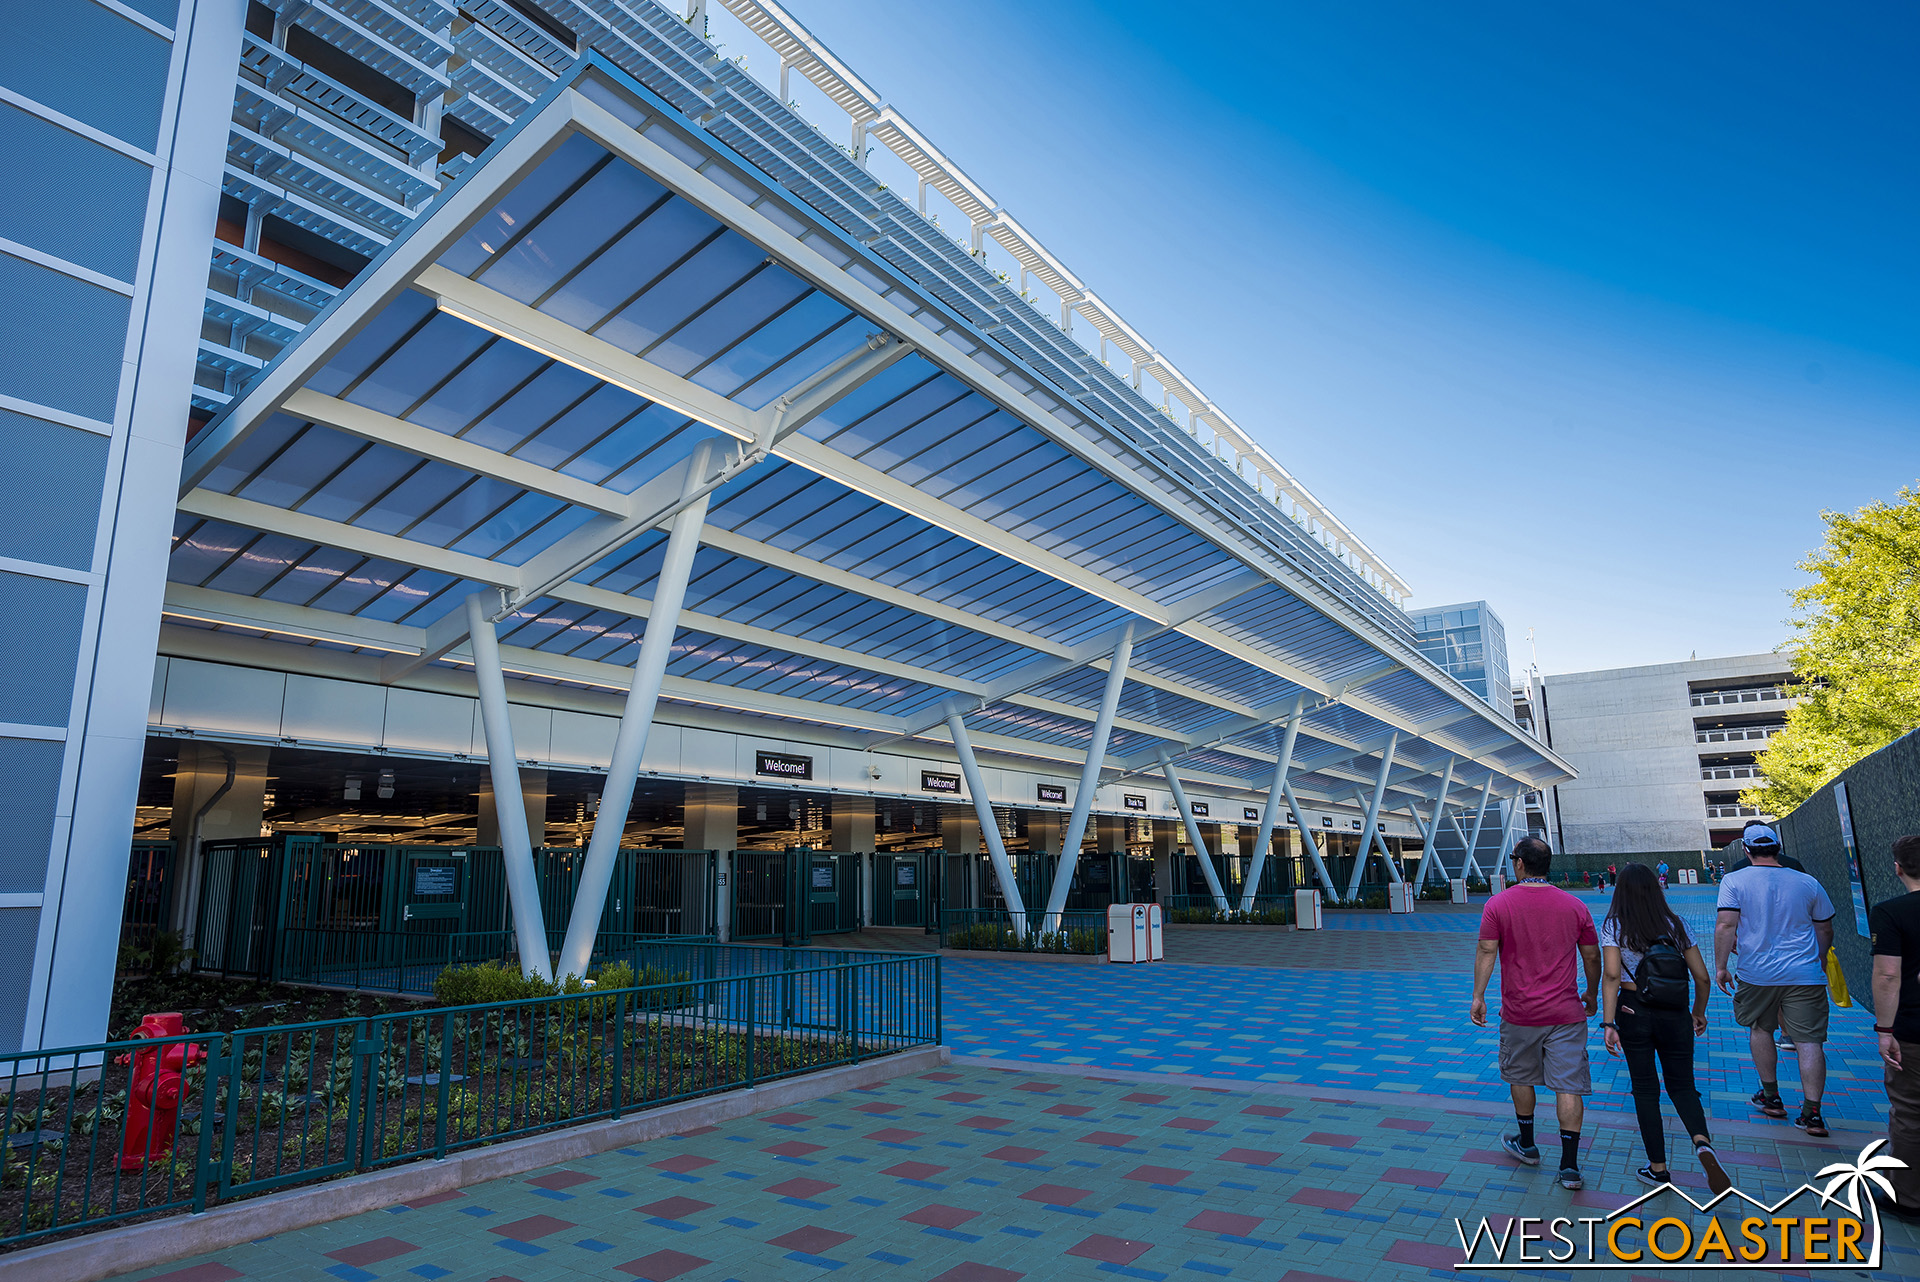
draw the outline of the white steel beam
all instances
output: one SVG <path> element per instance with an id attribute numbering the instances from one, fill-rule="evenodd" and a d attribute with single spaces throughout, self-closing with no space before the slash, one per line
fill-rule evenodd
<path id="1" fill-rule="evenodd" d="M 984 778 L 977 762 L 963 717 L 956 713 L 947 718 L 946 723 L 989 854 L 989 859 L 1009 914 L 1011 927 L 1016 934 L 1024 936 L 1026 932 L 1026 910 L 998 826 Z"/>
<path id="2" fill-rule="evenodd" d="M 1414 880 L 1416 887 L 1424 887 L 1428 870 L 1437 857 L 1435 842 L 1440 821 L 1448 801 L 1456 758 L 1450 755 L 1443 771 L 1441 781 L 1435 794 L 1433 819 L 1423 825 L 1416 809 L 1414 813 L 1416 828 L 1423 829 L 1423 849 Z"/>
<path id="3" fill-rule="evenodd" d="M 1278 819 L 1301 718 L 1304 699 L 1304 695 L 1296 697 L 1293 713 L 1288 719 L 1282 745 L 1254 844 L 1253 858 L 1247 877 L 1240 905 L 1241 912 L 1251 911 L 1259 882 L 1269 855 L 1273 830 Z"/>
<path id="4" fill-rule="evenodd" d="M 1345 902 L 1324 861 L 1321 846 L 1302 809 L 1290 781 L 1282 779 L 1282 793 L 1293 816 L 1295 826 L 1301 834 L 1303 843 L 1317 875 L 1329 898 L 1336 902 Z"/>
<path id="5" fill-rule="evenodd" d="M 1395 732 L 1390 734 L 1382 753 L 1380 768 L 1371 799 L 1366 808 L 1363 825 L 1367 837 L 1357 855 L 1346 897 L 1350 900 L 1356 897 L 1368 856 L 1373 848 L 1378 831 L 1377 824 L 1381 805 L 1384 798 L 1399 735 Z M 1391 866 L 1391 855 L 1386 859 Z"/>

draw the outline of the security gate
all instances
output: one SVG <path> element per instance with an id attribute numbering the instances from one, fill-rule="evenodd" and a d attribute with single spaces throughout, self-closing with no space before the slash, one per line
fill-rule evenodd
<path id="1" fill-rule="evenodd" d="M 941 852 L 876 854 L 874 860 L 873 924 L 877 926 L 925 926 L 935 920 L 932 907 L 938 900 L 937 878 L 942 857 Z"/>
<path id="2" fill-rule="evenodd" d="M 409 934 L 443 934 L 463 932 L 468 929 L 467 916 L 469 881 L 468 855 L 466 851 L 426 851 L 412 850 L 403 854 L 400 914 L 402 932 Z"/>

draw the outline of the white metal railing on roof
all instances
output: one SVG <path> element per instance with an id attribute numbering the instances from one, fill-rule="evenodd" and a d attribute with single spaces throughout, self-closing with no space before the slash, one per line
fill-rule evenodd
<path id="1" fill-rule="evenodd" d="M 1701 780 L 1764 779 L 1764 775 L 1759 767 L 1752 765 L 1702 767 L 1700 773 Z"/>
<path id="2" fill-rule="evenodd" d="M 790 71 L 797 70 L 850 118 L 848 150 L 857 160 L 864 157 L 867 138 L 884 146 L 917 174 L 923 188 L 932 188 L 970 220 L 975 253 L 988 235 L 1027 273 L 1036 278 L 1062 301 L 1061 329 L 1070 332 L 1076 315 L 1091 324 L 1105 346 L 1115 346 L 1133 365 L 1135 388 L 1144 374 L 1163 387 L 1168 409 L 1176 403 L 1187 415 L 1187 429 L 1198 437 L 1204 429 L 1233 454 L 1227 463 L 1359 575 L 1397 603 L 1410 594 L 1410 586 L 1301 483 L 1157 349 L 1128 324 L 974 181 L 791 15 L 771 0 L 718 0 L 725 8 L 781 59 L 782 99 Z M 707 0 L 689 0 L 687 19 L 700 31 Z"/>
<path id="3" fill-rule="evenodd" d="M 1751 806 L 1727 804 L 1723 805 L 1709 805 L 1705 808 L 1709 819 L 1752 818 L 1766 817 L 1763 811 Z"/>

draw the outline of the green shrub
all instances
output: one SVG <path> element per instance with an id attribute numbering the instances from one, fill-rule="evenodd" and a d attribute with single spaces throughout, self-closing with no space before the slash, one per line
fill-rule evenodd
<path id="1" fill-rule="evenodd" d="M 473 965 L 449 967 L 436 977 L 434 988 L 435 997 L 442 1005 L 455 1006 L 500 1003 L 555 995 L 563 987 L 523 975 L 519 968 L 494 960 Z M 578 977 L 568 976 L 576 992 L 582 987 Z"/>
<path id="2" fill-rule="evenodd" d="M 1007 925 L 991 923 L 975 923 L 947 932 L 944 946 L 959 949 L 977 949 L 1011 951 L 1024 951 L 1024 943 Z"/>

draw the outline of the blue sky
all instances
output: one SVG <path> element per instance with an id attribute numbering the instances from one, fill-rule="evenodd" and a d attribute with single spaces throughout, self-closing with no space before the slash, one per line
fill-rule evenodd
<path id="1" fill-rule="evenodd" d="M 1506 619 L 1515 668 L 1527 663 L 1530 626 L 1546 673 L 1767 650 L 1783 640 L 1795 562 L 1819 542 L 1821 508 L 1849 509 L 1920 479 L 1920 62 L 1920 14 L 1899 5 L 1216 4 L 1190 7 L 1082 0 L 944 5 L 788 0 L 797 16 L 1248 429 L 1414 586 L 1417 606 L 1486 597 Z M 765 79 L 778 75 L 770 54 L 717 11 L 713 33 Z M 810 88 L 794 95 L 819 124 L 836 119 Z"/>

